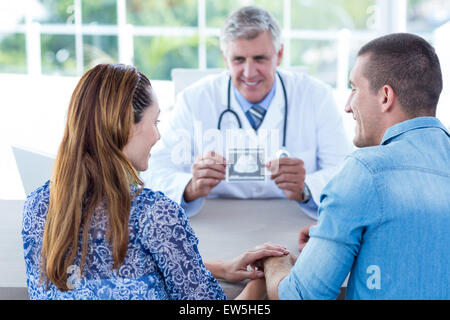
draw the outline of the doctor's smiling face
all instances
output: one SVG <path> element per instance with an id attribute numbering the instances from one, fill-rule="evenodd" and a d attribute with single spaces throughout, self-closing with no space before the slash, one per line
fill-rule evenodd
<path id="1" fill-rule="evenodd" d="M 260 33 L 256 38 L 250 39 L 240 38 L 228 41 L 225 51 L 222 53 L 230 73 L 234 85 L 246 100 L 252 103 L 259 103 L 265 98 L 272 88 L 275 80 L 276 71 L 282 60 L 283 50 L 283 46 L 277 53 L 274 47 L 271 34 L 268 30 Z"/>

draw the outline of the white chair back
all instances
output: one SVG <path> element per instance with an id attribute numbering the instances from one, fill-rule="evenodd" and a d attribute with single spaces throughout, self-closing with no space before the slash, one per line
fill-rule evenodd
<path id="1" fill-rule="evenodd" d="M 12 148 L 25 192 L 27 195 L 50 179 L 52 172 L 55 159 L 51 156 L 46 154 L 21 147 L 16 146 L 12 146 Z"/>
<path id="2" fill-rule="evenodd" d="M 224 71 L 226 69 L 215 68 L 217 69 L 194 69 L 176 68 L 171 70 L 171 77 L 174 84 L 174 92 L 175 96 L 185 88 L 206 76 L 214 74 L 218 74 Z"/>

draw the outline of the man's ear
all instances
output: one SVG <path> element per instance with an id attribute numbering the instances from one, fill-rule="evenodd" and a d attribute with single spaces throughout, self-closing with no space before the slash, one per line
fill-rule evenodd
<path id="1" fill-rule="evenodd" d="M 223 50 L 221 50 L 222 57 L 225 63 L 226 68 L 229 70 L 228 60 Z"/>
<path id="2" fill-rule="evenodd" d="M 279 52 L 278 50 L 277 57 L 277 66 L 281 66 L 280 65 L 282 61 L 284 49 L 284 45 L 282 43 Z"/>
<path id="3" fill-rule="evenodd" d="M 379 93 L 379 97 L 381 106 L 381 112 L 385 113 L 388 112 L 392 111 L 394 102 L 395 100 L 395 93 L 393 89 L 390 85 L 385 85 L 380 89 Z"/>

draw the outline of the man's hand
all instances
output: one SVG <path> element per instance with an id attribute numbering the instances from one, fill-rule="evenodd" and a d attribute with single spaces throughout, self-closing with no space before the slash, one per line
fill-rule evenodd
<path id="1" fill-rule="evenodd" d="M 265 299 L 267 295 L 265 279 L 264 278 L 260 278 L 258 279 L 254 279 L 248 282 L 248 283 L 243 290 L 235 299 L 236 300 L 263 300 Z"/>
<path id="2" fill-rule="evenodd" d="M 298 201 L 300 202 L 304 200 L 303 197 L 303 192 L 306 172 L 304 167 L 304 163 L 302 160 L 294 158 L 282 158 L 269 161 L 266 166 L 268 170 L 272 172 L 271 178 L 277 185 L 281 190 L 283 190 L 287 198 L 288 199 Z"/>
<path id="3" fill-rule="evenodd" d="M 296 258 L 290 254 L 285 256 L 277 257 L 270 257 L 264 260 L 264 268 L 268 298 L 271 300 L 275 300 L 279 299 L 278 294 L 278 287 L 280 282 L 289 274 L 291 269 L 295 265 Z"/>
<path id="4" fill-rule="evenodd" d="M 202 197 L 208 196 L 212 189 L 218 185 L 225 177 L 226 162 L 225 158 L 213 151 L 209 151 L 202 156 L 197 157 L 196 160 L 192 166 L 192 178 L 188 184 L 184 192 L 184 199 L 186 202 L 190 202 Z"/>
<path id="5" fill-rule="evenodd" d="M 317 224 L 317 222 L 307 226 L 300 230 L 298 242 L 299 246 L 298 251 L 301 252 L 306 245 L 309 240 L 310 237 L 309 236 L 310 228 L 315 225 Z"/>

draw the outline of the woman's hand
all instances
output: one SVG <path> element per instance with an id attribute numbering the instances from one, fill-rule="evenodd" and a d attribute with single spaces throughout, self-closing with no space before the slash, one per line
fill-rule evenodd
<path id="1" fill-rule="evenodd" d="M 283 246 L 267 243 L 245 252 L 233 259 L 228 261 L 220 261 L 205 263 L 210 271 L 211 271 L 216 278 L 220 278 L 230 282 L 238 282 L 247 279 L 256 279 L 265 277 L 262 268 L 263 265 L 262 260 L 268 257 L 288 255 L 289 251 Z M 250 265 L 250 271 L 248 268 Z"/>

